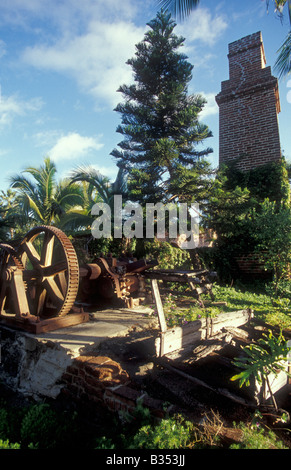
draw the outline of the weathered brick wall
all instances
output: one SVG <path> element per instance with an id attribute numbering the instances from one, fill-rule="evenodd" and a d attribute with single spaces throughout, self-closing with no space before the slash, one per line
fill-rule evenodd
<path id="1" fill-rule="evenodd" d="M 121 412 L 132 413 L 141 399 L 143 405 L 150 410 L 153 416 L 160 417 L 164 416 L 164 403 L 149 396 L 141 390 L 136 389 L 127 372 L 123 369 L 119 363 L 106 356 L 78 356 L 67 369 L 62 378 L 62 382 L 64 386 L 61 393 L 68 394 L 74 400 L 93 403 L 102 404 L 108 409 L 114 412 Z"/>
<path id="2" fill-rule="evenodd" d="M 247 170 L 270 162 L 279 161 L 281 157 L 278 117 L 280 106 L 277 79 L 272 76 L 270 67 L 265 67 L 265 58 L 262 34 L 258 32 L 229 44 L 229 79 L 221 83 L 221 92 L 215 97 L 219 108 L 219 164 L 237 160 L 238 169 Z"/>
<path id="3" fill-rule="evenodd" d="M 236 268 L 241 276 L 250 280 L 255 279 L 268 279 L 272 275 L 271 271 L 266 270 L 263 264 L 258 255 L 252 253 L 238 256 L 234 258 L 236 264 Z"/>
<path id="4" fill-rule="evenodd" d="M 67 369 L 62 378 L 63 381 L 66 385 L 66 389 L 74 396 L 78 399 L 89 398 L 94 401 L 103 400 L 103 395 L 106 388 L 115 386 L 129 382 L 128 374 L 124 371 L 118 363 L 107 357 L 101 356 L 78 356 Z"/>

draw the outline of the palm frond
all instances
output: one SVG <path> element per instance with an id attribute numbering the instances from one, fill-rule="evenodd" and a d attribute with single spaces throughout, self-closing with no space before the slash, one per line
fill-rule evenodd
<path id="1" fill-rule="evenodd" d="M 287 37 L 282 45 L 278 51 L 279 56 L 278 54 L 277 60 L 276 60 L 274 69 L 278 72 L 279 76 L 279 77 L 286 76 L 291 72 L 291 31 L 290 31 L 287 36 Z"/>
<path id="2" fill-rule="evenodd" d="M 291 0 L 274 0 L 275 6 L 275 10 L 283 22 L 283 9 L 286 3 L 287 3 L 288 13 L 290 23 L 291 25 Z M 266 0 L 267 6 L 267 10 L 269 7 L 269 0 Z"/>
<path id="3" fill-rule="evenodd" d="M 58 183 L 56 179 L 56 165 L 48 158 L 46 158 L 43 165 L 37 168 L 31 166 L 26 168 L 20 175 L 13 176 L 10 180 L 10 186 L 16 190 L 17 197 L 18 209 L 29 218 L 37 222 L 45 223 L 49 225 L 59 223 L 60 219 L 71 207 L 84 206 L 84 194 L 79 185 L 70 183 L 72 182 L 65 178 Z M 32 176 L 31 180 L 26 175 Z"/>
<path id="4" fill-rule="evenodd" d="M 189 16 L 192 11 L 199 5 L 200 1 L 201 0 L 159 0 L 158 4 L 164 9 L 171 11 L 172 15 L 180 19 L 184 19 Z"/>
<path id="5" fill-rule="evenodd" d="M 31 181 L 27 178 L 21 175 L 15 175 L 10 178 L 10 186 L 15 189 L 20 190 L 20 192 L 24 191 L 30 194 L 35 194 L 36 192 L 36 185 Z"/>
<path id="6" fill-rule="evenodd" d="M 23 194 L 23 198 L 26 199 L 26 202 L 29 209 L 37 216 L 38 220 L 38 222 L 43 223 L 47 223 L 43 214 L 40 208 L 41 207 L 40 202 L 41 201 L 36 201 L 27 194 Z"/>
<path id="7" fill-rule="evenodd" d="M 71 180 L 61 180 L 59 184 L 56 186 L 55 191 L 54 199 L 66 210 L 73 206 L 84 206 L 84 192 L 81 187 L 77 184 L 71 184 Z"/>
<path id="8" fill-rule="evenodd" d="M 87 230 L 91 229 L 91 226 L 94 219 L 93 219 L 92 215 L 88 213 L 82 209 L 78 210 L 76 209 L 70 211 L 64 215 L 60 221 L 59 227 L 64 230 L 81 231 Z"/>
<path id="9" fill-rule="evenodd" d="M 110 180 L 95 169 L 90 166 L 88 167 L 79 167 L 71 172 L 71 179 L 72 183 L 79 181 L 79 182 L 84 181 L 88 182 L 91 185 L 97 190 L 101 197 L 104 202 L 108 201 L 110 197 Z"/>

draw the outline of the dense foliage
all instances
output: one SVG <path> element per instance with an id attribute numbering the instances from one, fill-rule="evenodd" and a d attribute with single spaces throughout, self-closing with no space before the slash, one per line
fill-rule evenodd
<path id="1" fill-rule="evenodd" d="M 216 235 L 213 245 L 213 252 L 214 264 L 218 263 L 218 270 L 222 268 L 224 272 L 220 271 L 222 278 L 229 280 L 237 267 L 234 260 L 240 255 L 255 254 L 262 263 L 265 269 L 273 273 L 274 277 L 274 289 L 278 290 L 279 285 L 286 277 L 290 260 L 290 224 L 291 220 L 290 193 L 288 166 L 283 158 L 281 162 L 269 164 L 251 170 L 247 172 L 241 172 L 233 165 L 220 168 L 214 180 L 210 196 L 202 223 L 207 229 L 211 228 Z"/>

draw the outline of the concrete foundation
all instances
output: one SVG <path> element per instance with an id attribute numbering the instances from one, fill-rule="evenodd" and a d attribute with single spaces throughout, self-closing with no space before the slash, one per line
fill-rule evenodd
<path id="1" fill-rule="evenodd" d="M 156 323 L 151 314 L 151 309 L 143 307 L 138 307 L 134 310 L 124 309 L 100 311 L 90 314 L 90 322 L 37 335 L 17 330 L 0 324 L 0 345 L 1 349 L 0 380 L 5 383 L 12 389 L 19 392 L 25 396 L 30 396 L 37 400 L 43 397 L 56 398 L 67 384 L 63 379 L 67 370 L 79 356 L 95 356 L 100 344 L 110 338 L 124 336 L 133 331 L 151 327 Z"/>

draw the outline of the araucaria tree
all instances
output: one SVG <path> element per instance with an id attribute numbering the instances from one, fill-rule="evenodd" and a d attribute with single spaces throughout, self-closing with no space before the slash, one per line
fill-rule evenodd
<path id="1" fill-rule="evenodd" d="M 210 164 L 205 157 L 213 150 L 209 148 L 203 149 L 201 143 L 212 135 L 208 127 L 199 122 L 198 117 L 206 102 L 202 95 L 188 95 L 188 85 L 192 78 L 193 67 L 179 50 L 183 45 L 185 39 L 174 34 L 175 23 L 168 12 L 160 11 L 153 20 L 148 23 L 149 28 L 141 42 L 137 44 L 135 56 L 126 62 L 133 69 L 134 83 L 130 85 L 122 85 L 119 89 L 124 98 L 124 102 L 117 105 L 115 110 L 121 114 L 122 121 L 117 130 L 124 138 L 118 145 L 119 149 L 114 149 L 111 154 L 117 159 L 117 165 L 125 170 L 128 176 L 128 188 L 130 192 L 130 199 L 141 203 L 152 202 L 202 202 L 206 196 L 207 186 L 206 182 L 210 169 Z"/>

